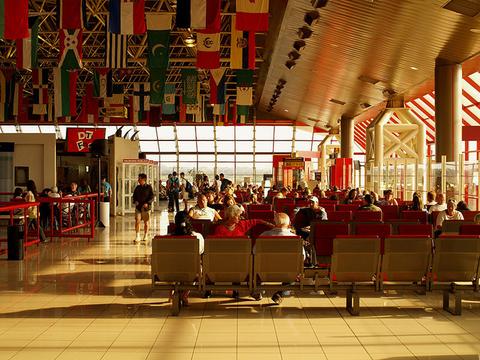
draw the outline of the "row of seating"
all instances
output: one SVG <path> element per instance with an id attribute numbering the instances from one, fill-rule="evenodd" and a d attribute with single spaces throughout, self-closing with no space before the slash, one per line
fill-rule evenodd
<path id="1" fill-rule="evenodd" d="M 375 236 L 338 237 L 334 239 L 331 266 L 327 269 L 303 269 L 302 239 L 295 237 L 258 237 L 252 253 L 252 241 L 249 237 L 234 238 L 212 237 L 205 239 L 205 249 L 203 255 L 199 255 L 199 245 L 196 237 L 156 236 L 152 245 L 152 281 L 154 288 L 174 291 L 172 314 L 177 315 L 181 307 L 181 292 L 185 290 L 247 290 L 252 293 L 268 290 L 314 290 L 333 291 L 346 290 L 346 308 L 353 315 L 359 315 L 359 290 L 380 291 L 391 288 L 429 291 L 439 289 L 445 291 L 443 308 L 457 315 L 461 314 L 461 290 L 478 291 L 478 278 L 480 255 L 480 237 L 440 238 L 433 241 L 428 237 L 388 237 L 384 239 L 384 250 L 381 252 L 381 239 Z M 455 297 L 455 308 L 451 310 L 449 304 L 451 294 Z"/>

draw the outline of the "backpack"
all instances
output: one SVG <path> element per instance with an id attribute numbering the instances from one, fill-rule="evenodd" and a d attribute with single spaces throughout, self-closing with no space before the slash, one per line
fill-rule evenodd
<path id="1" fill-rule="evenodd" d="M 192 184 L 187 180 L 186 182 L 185 189 L 188 193 L 191 193 L 193 189 Z"/>

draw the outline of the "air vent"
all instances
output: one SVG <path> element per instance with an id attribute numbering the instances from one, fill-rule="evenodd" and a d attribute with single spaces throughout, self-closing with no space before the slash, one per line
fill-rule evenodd
<path id="1" fill-rule="evenodd" d="M 358 77 L 358 81 L 359 80 L 363 82 L 366 82 L 374 85 L 378 83 L 381 80 L 375 79 L 365 75 L 362 75 Z"/>
<path id="2" fill-rule="evenodd" d="M 452 0 L 447 3 L 443 8 L 463 15 L 471 17 L 475 17 L 480 14 L 480 2 L 477 0 Z"/>
<path id="3" fill-rule="evenodd" d="M 345 105 L 346 103 L 346 102 L 336 99 L 329 99 L 330 102 L 341 105 Z"/>

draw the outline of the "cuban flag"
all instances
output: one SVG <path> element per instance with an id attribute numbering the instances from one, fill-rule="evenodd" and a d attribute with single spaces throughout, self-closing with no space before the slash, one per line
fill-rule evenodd
<path id="1" fill-rule="evenodd" d="M 270 0 L 237 0 L 236 5 L 236 15 L 237 19 L 236 24 L 236 29 L 243 31 L 268 32 L 269 1 Z"/>
<path id="2" fill-rule="evenodd" d="M 144 0 L 109 0 L 109 31 L 118 34 L 131 35 L 144 34 L 146 31 Z"/>

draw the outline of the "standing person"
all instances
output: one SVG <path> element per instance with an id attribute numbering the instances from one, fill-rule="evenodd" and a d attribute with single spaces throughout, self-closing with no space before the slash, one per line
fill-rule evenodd
<path id="1" fill-rule="evenodd" d="M 80 186 L 78 190 L 81 195 L 86 194 L 90 194 L 92 191 L 86 179 L 82 179 L 80 182 Z"/>
<path id="2" fill-rule="evenodd" d="M 142 173 L 138 177 L 138 181 L 139 185 L 135 189 L 133 195 L 133 202 L 135 205 L 135 228 L 136 236 L 134 242 L 140 241 L 140 221 L 144 221 L 144 232 L 143 241 L 146 241 L 148 234 L 149 222 L 151 206 L 154 199 L 154 195 L 152 186 L 146 183 L 147 179 L 147 175 Z"/>
<path id="3" fill-rule="evenodd" d="M 171 182 L 172 174 L 168 174 L 167 180 L 166 183 L 166 192 L 168 199 L 168 212 L 173 212 L 173 208 L 174 206 L 173 201 L 173 197 L 171 196 L 170 195 L 171 190 L 170 185 L 171 187 Z"/>
<path id="4" fill-rule="evenodd" d="M 213 186 L 215 193 L 218 194 L 221 190 L 220 191 L 222 183 L 220 179 L 219 175 L 215 175 L 215 178 Z"/>
<path id="5" fill-rule="evenodd" d="M 226 179 L 223 173 L 221 173 L 219 177 L 219 178 L 221 182 L 220 191 L 225 191 L 228 186 L 232 184 L 232 182 L 230 180 Z"/>
<path id="6" fill-rule="evenodd" d="M 180 176 L 179 182 L 180 186 L 180 197 L 183 201 L 184 206 L 184 210 L 187 211 L 188 209 L 188 205 L 189 193 L 187 190 L 187 185 L 190 183 L 185 179 L 185 175 L 183 171 L 182 173 L 181 171 Z"/>
<path id="7" fill-rule="evenodd" d="M 177 178 L 177 174 L 175 171 L 171 174 L 173 175 L 168 179 L 167 184 L 168 184 L 169 204 L 169 206 L 171 201 L 171 210 L 168 211 L 174 211 L 173 207 L 175 204 L 175 208 L 177 212 L 180 211 L 179 206 L 179 202 L 180 182 L 178 176 Z"/>
<path id="8" fill-rule="evenodd" d="M 103 198 L 103 202 L 110 202 L 111 192 L 112 194 L 112 188 L 110 184 L 106 181 L 106 177 L 102 177 L 101 182 L 101 191 Z"/>
<path id="9" fill-rule="evenodd" d="M 29 218 L 28 223 L 28 228 L 36 228 L 38 225 L 40 238 L 41 242 L 47 242 L 47 240 L 43 230 L 37 219 L 38 215 L 38 206 L 32 206 L 28 208 L 28 214 Z M 35 182 L 32 180 L 27 180 L 27 192 L 25 196 L 25 202 L 36 202 L 38 195 Z"/>

